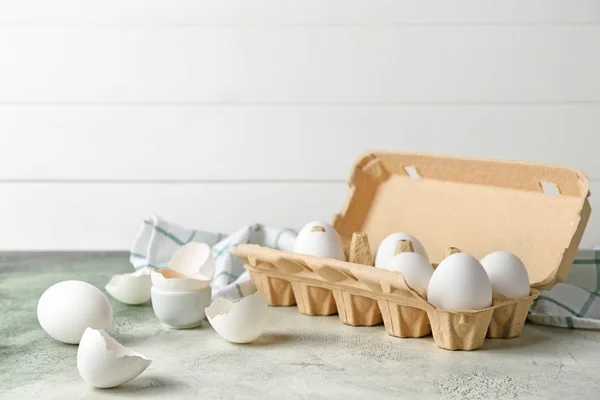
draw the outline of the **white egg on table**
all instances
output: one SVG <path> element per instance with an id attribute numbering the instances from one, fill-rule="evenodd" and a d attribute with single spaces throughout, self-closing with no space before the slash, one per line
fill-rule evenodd
<path id="1" fill-rule="evenodd" d="M 294 245 L 294 252 L 302 254 L 306 254 L 320 257 L 331 258 L 345 261 L 346 259 L 343 248 L 342 240 L 336 230 L 329 224 L 319 221 L 312 221 L 304 226 L 299 232 Z"/>
<path id="2" fill-rule="evenodd" d="M 38 321 L 46 333 L 55 339 L 65 343 L 78 344 L 87 327 L 98 329 L 107 329 L 112 322 L 112 307 L 107 297 L 96 287 L 86 282 L 73 280 L 60 282 L 50 287 L 43 293 L 38 302 L 37 311 Z"/>
<path id="3" fill-rule="evenodd" d="M 431 277 L 434 271 L 433 267 L 423 255 L 413 252 L 401 252 L 393 257 L 390 261 L 383 265 L 377 267 L 398 272 L 399 272 L 403 275 L 409 287 L 413 289 L 418 289 L 427 290 Z"/>
<path id="4" fill-rule="evenodd" d="M 110 388 L 118 386 L 132 380 L 144 371 L 150 365 L 151 361 L 142 355 L 123 346 L 110 336 L 103 330 L 98 330 L 90 328 L 85 330 L 78 348 L 77 357 L 77 369 L 82 379 L 91 386 L 98 388 Z"/>
<path id="5" fill-rule="evenodd" d="M 457 253 L 451 255 L 443 260 L 434 271 L 429 282 L 427 293 L 428 302 L 438 309 L 459 311 L 460 310 L 475 310 L 489 307 L 492 303 L 492 289 L 490 281 L 483 267 L 477 259 L 465 253 Z"/>
<path id="6" fill-rule="evenodd" d="M 492 290 L 494 294 L 499 294 L 511 298 L 519 298 L 529 296 L 530 292 L 530 285 L 527 271 L 522 261 L 515 254 L 505 251 L 496 251 L 486 256 L 480 261 L 489 278 L 492 286 Z"/>
<path id="7" fill-rule="evenodd" d="M 379 244 L 375 258 L 374 266 L 379 267 L 384 267 L 396 255 L 396 246 L 399 240 L 407 240 L 413 243 L 414 252 L 420 254 L 428 260 L 428 256 L 424 247 L 417 238 L 407 233 L 398 232 L 389 235 Z"/>

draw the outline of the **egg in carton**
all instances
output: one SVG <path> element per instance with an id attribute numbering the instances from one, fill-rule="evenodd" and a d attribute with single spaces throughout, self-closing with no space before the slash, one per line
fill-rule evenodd
<path id="1" fill-rule="evenodd" d="M 432 334 L 438 347 L 453 350 L 472 350 L 481 346 L 486 337 L 507 338 L 520 334 L 527 315 L 527 310 L 540 291 L 532 289 L 529 297 L 511 299 L 501 296 L 494 296 L 490 307 L 478 310 L 438 310 L 426 300 L 424 293 L 413 289 L 409 286 L 401 273 L 381 269 L 377 271 L 371 266 L 305 255 L 275 251 L 255 245 L 242 245 L 236 251 L 236 255 L 246 261 L 253 274 L 268 274 L 272 277 L 282 278 L 287 277 L 293 286 L 299 282 L 309 287 L 330 291 L 334 294 L 340 319 L 349 325 L 377 325 L 383 320 L 388 335 L 404 338 L 417 338 Z M 302 297 L 302 291 L 297 304 L 312 303 L 299 310 L 318 309 L 321 296 Z"/>
<path id="2" fill-rule="evenodd" d="M 271 305 L 289 305 L 296 301 L 301 312 L 313 315 L 327 315 L 333 313 L 332 296 L 341 320 L 352 325 L 373 325 L 378 323 L 378 313 L 372 308 L 375 300 L 389 335 L 404 337 L 420 337 L 432 331 L 436 344 L 441 348 L 470 350 L 481 346 L 486 336 L 502 338 L 513 337 L 520 334 L 530 305 L 541 289 L 548 289 L 565 279 L 575 255 L 591 211 L 588 200 L 589 184 L 586 175 L 576 169 L 551 165 L 394 152 L 371 152 L 357 160 L 349 180 L 350 192 L 342 213 L 335 215 L 332 224 L 341 237 L 344 247 L 353 262 L 350 243 L 355 232 L 367 234 L 371 255 L 389 233 L 400 231 L 410 232 L 422 240 L 424 246 L 431 251 L 430 259 L 439 262 L 445 258 L 444 251 L 448 243 L 453 243 L 478 259 L 498 249 L 505 249 L 517 255 L 526 265 L 531 288 L 528 296 L 516 299 L 495 295 L 490 306 L 482 309 L 453 311 L 437 309 L 420 293 L 408 286 L 402 274 L 365 265 L 328 258 L 282 252 L 250 245 L 241 245 L 236 251 L 256 280 L 258 289 L 266 294 Z"/>

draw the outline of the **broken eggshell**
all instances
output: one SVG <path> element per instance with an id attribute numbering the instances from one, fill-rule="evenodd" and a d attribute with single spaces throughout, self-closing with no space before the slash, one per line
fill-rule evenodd
<path id="1" fill-rule="evenodd" d="M 118 275 L 114 275 L 105 287 L 106 291 L 114 298 L 123 303 L 131 305 L 137 305 L 145 303 L 150 299 L 151 280 L 150 275 L 146 272 L 139 271 L 133 273 Z"/>
<path id="2" fill-rule="evenodd" d="M 181 247 L 172 255 L 167 268 L 156 270 L 152 270 L 150 273 L 152 285 L 162 291 L 186 292 L 205 289 L 209 287 L 215 271 L 215 261 L 210 248 L 206 243 L 190 243 Z"/>
<path id="3" fill-rule="evenodd" d="M 118 386 L 127 382 L 133 379 L 139 375 L 150 365 L 151 361 L 142 355 L 123 346 L 110 336 L 103 330 L 96 330 L 91 328 L 87 328 L 82 336 L 77 353 L 77 369 L 82 379 L 88 384 L 97 388 L 110 388 Z"/>
<path id="4" fill-rule="evenodd" d="M 238 302 L 233 302 L 224 298 L 220 298 L 205 310 L 207 318 L 216 332 L 223 338 L 234 343 L 248 343 L 253 341 L 263 334 L 268 322 L 268 304 L 265 296 L 259 292 L 257 292 L 249 296 L 243 298 Z"/>
<path id="5" fill-rule="evenodd" d="M 164 292 L 187 292 L 206 289 L 210 286 L 211 282 L 209 278 L 199 275 L 192 277 L 183 274 L 168 268 L 157 270 L 152 270 L 150 274 L 152 286 Z"/>
<path id="6" fill-rule="evenodd" d="M 205 243 L 188 243 L 174 252 L 168 264 L 168 268 L 184 275 L 191 276 L 201 275 L 203 277 L 207 279 L 212 279 L 215 269 L 215 261 L 210 246 Z"/>

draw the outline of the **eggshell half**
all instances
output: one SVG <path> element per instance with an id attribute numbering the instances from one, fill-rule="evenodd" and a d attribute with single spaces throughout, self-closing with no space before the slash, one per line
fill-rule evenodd
<path id="1" fill-rule="evenodd" d="M 211 289 L 210 286 L 205 289 L 186 292 L 172 292 L 161 291 L 156 287 L 151 288 L 152 308 L 157 318 L 167 327 L 173 329 L 188 329 L 198 327 L 205 318 L 205 308 L 211 304 Z"/>
<path id="2" fill-rule="evenodd" d="M 492 289 L 490 281 L 483 267 L 476 258 L 464 253 L 456 253 L 443 260 L 434 271 L 428 285 L 427 294 L 428 302 L 438 309 L 458 311 L 465 310 L 475 310 L 489 307 L 492 303 Z"/>
<path id="3" fill-rule="evenodd" d="M 343 248 L 343 243 L 338 233 L 331 225 L 321 221 L 312 221 L 304 226 L 297 235 L 294 247 L 294 252 L 302 254 L 306 254 L 320 257 L 331 258 L 345 261 L 346 259 Z"/>
<path id="4" fill-rule="evenodd" d="M 55 339 L 65 343 L 74 344 L 79 343 L 86 328 L 107 329 L 113 321 L 112 308 L 110 302 L 101 290 L 86 282 L 72 280 L 57 283 L 48 288 L 42 295 L 38 301 L 37 312 L 38 321 L 46 333 Z"/>
<path id="5" fill-rule="evenodd" d="M 211 250 L 210 246 L 204 243 L 188 243 L 174 252 L 168 264 L 168 268 L 170 269 L 191 277 L 199 274 L 208 279 L 212 279 L 215 268 L 215 260 Z"/>
<path id="6" fill-rule="evenodd" d="M 412 242 L 414 248 L 414 252 L 422 255 L 427 260 L 429 260 L 427 253 L 424 247 L 417 238 L 407 233 L 398 232 L 389 235 L 379 244 L 377 251 L 374 264 L 377 267 L 385 268 L 385 265 L 395 256 L 396 246 L 399 240 L 408 240 Z"/>
<path id="7" fill-rule="evenodd" d="M 530 292 L 530 285 L 527 271 L 523 263 L 515 254 L 505 251 L 496 251 L 486 256 L 480 261 L 489 278 L 492 286 L 493 293 L 502 295 L 511 298 L 519 298 L 529 296 Z"/>
<path id="8" fill-rule="evenodd" d="M 78 371 L 82 379 L 88 384 L 94 387 L 101 388 L 109 388 L 118 386 L 132 380 L 140 374 L 150 365 L 151 361 L 142 355 L 123 346 L 110 336 L 103 330 L 96 330 L 91 328 L 87 328 L 80 342 L 77 355 L 77 365 Z"/>
<path id="9" fill-rule="evenodd" d="M 415 290 L 420 289 L 426 291 L 428 287 L 430 279 L 434 271 L 434 269 L 425 257 L 420 254 L 413 252 L 405 252 L 395 255 L 386 265 L 378 267 L 402 273 L 408 285 Z"/>
<path id="10" fill-rule="evenodd" d="M 268 321 L 268 304 L 265 296 L 258 291 L 252 295 L 246 297 L 235 303 L 229 300 L 221 298 L 205 309 L 206 316 L 216 332 L 223 338 L 234 343 L 247 343 L 255 340 L 263 333 L 266 328 Z"/>
<path id="11" fill-rule="evenodd" d="M 146 272 L 136 272 L 132 273 L 113 276 L 105 288 L 109 294 L 120 302 L 131 305 L 138 305 L 147 302 L 150 298 L 151 280 L 150 275 Z"/>
<path id="12" fill-rule="evenodd" d="M 186 292 L 206 289 L 211 284 L 211 280 L 200 275 L 196 275 L 195 277 L 191 277 L 170 269 L 168 268 L 158 270 L 154 270 L 150 271 L 150 274 L 152 285 L 162 291 L 181 292 Z"/>

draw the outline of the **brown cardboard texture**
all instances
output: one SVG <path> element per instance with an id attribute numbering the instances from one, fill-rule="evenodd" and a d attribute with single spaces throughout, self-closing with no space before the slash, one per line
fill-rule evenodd
<path id="1" fill-rule="evenodd" d="M 289 281 L 271 277 L 264 273 L 257 271 L 251 271 L 251 275 L 254 281 L 258 291 L 266 295 L 269 306 L 291 306 L 296 305 L 296 302 L 292 287 Z"/>
<path id="2" fill-rule="evenodd" d="M 418 238 L 425 247 L 434 266 L 441 261 L 448 246 L 452 245 L 479 259 L 496 250 L 510 251 L 522 259 L 528 271 L 531 287 L 547 289 L 566 277 L 575 255 L 591 210 L 587 200 L 589 185 L 586 175 L 575 169 L 551 165 L 407 153 L 374 152 L 366 154 L 356 162 L 349 180 L 350 191 L 343 212 L 333 217 L 333 225 L 340 234 L 349 255 L 353 233 L 362 231 L 368 239 L 371 254 L 375 254 L 378 245 L 388 235 L 395 232 L 407 232 Z M 359 314 L 367 312 L 355 302 L 356 296 L 377 301 L 387 332 L 391 335 L 403 337 L 418 337 L 426 334 L 430 324 L 436 344 L 441 348 L 470 350 L 481 346 L 486 337 L 513 337 L 521 332 L 528 308 L 539 292 L 533 288 L 530 297 L 518 299 L 495 298 L 492 306 L 484 310 L 449 311 L 437 310 L 420 294 L 408 287 L 401 274 L 360 264 L 291 253 L 249 245 L 240 245 L 235 252 L 257 279 L 258 290 L 275 292 L 275 288 L 265 289 L 266 279 L 275 278 L 288 283 L 302 312 L 334 312 L 328 292 L 332 291 L 340 316 L 346 323 L 361 324 Z M 269 300 L 271 304 L 290 303 L 289 295 L 285 300 L 272 294 Z M 302 289 L 301 285 L 324 289 L 320 291 Z M 263 284 L 258 283 L 258 276 L 263 276 Z M 428 323 L 422 320 L 426 312 Z"/>
<path id="3" fill-rule="evenodd" d="M 378 305 L 377 301 L 363 296 L 359 296 L 346 293 L 340 290 L 334 290 L 333 292 L 337 306 L 340 319 L 346 324 L 356 326 L 372 326 L 380 324 L 383 320 L 382 313 Z M 373 259 L 367 235 L 362 232 L 356 232 L 352 236 L 348 259 L 349 262 L 359 264 L 373 266 Z"/>

